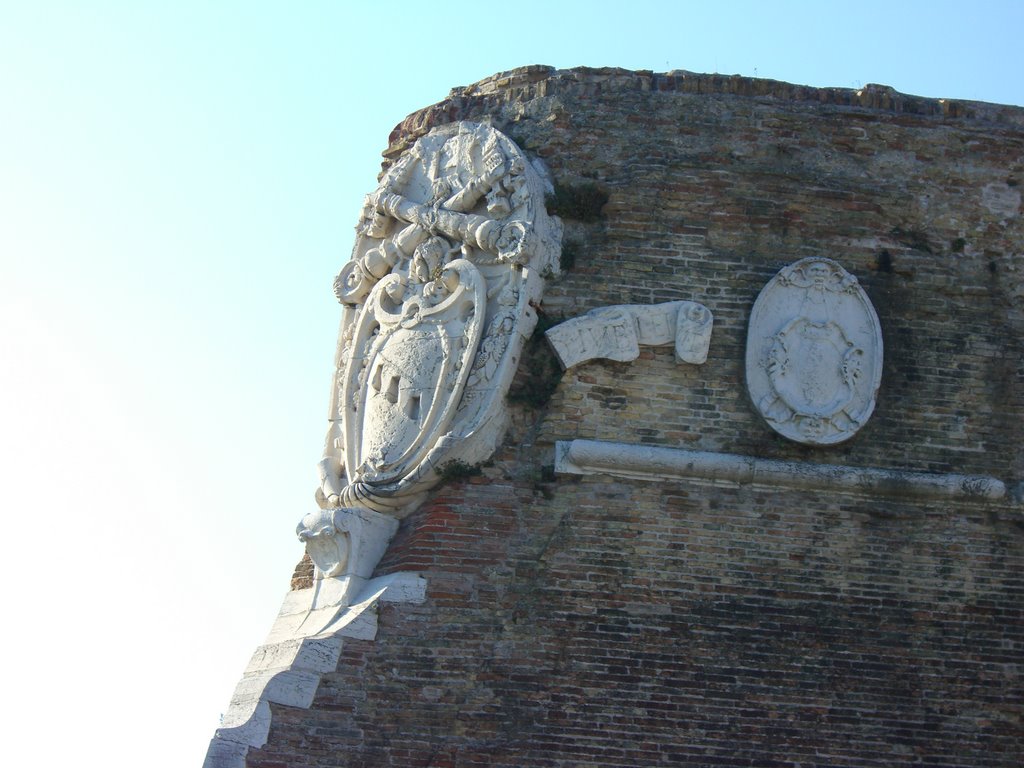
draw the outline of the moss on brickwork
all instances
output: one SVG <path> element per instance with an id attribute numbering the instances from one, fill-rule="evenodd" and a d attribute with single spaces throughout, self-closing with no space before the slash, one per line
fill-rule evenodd
<path id="1" fill-rule="evenodd" d="M 563 218 L 583 222 L 595 222 L 601 219 L 603 208 L 609 199 L 608 193 L 591 181 L 575 185 L 556 183 L 554 187 L 554 192 L 544 200 L 549 214 L 559 216 Z"/>
<path id="2" fill-rule="evenodd" d="M 535 329 L 524 345 L 519 368 L 507 395 L 508 402 L 525 405 L 533 409 L 545 408 L 558 386 L 563 372 L 556 356 L 545 336 L 545 332 L 562 320 L 546 313 L 538 308 L 537 313 L 538 320 Z"/>
<path id="3" fill-rule="evenodd" d="M 482 470 L 480 464 L 472 464 L 459 460 L 454 459 L 435 467 L 435 472 L 440 478 L 442 482 L 448 483 L 462 481 L 482 474 Z"/>
<path id="4" fill-rule="evenodd" d="M 571 239 L 563 241 L 560 256 L 560 269 L 563 273 L 569 271 L 574 268 L 581 249 L 580 242 Z"/>

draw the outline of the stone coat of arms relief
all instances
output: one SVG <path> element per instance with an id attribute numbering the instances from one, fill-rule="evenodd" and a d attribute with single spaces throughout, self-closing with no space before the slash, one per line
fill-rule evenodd
<path id="1" fill-rule="evenodd" d="M 541 300 L 545 276 L 558 273 L 562 222 L 546 213 L 544 199 L 551 186 L 541 165 L 527 158 L 510 139 L 490 126 L 461 122 L 438 128 L 420 139 L 393 164 L 363 206 L 352 256 L 335 280 L 335 293 L 343 308 L 330 408 L 330 424 L 316 497 L 322 512 L 299 523 L 298 532 L 318 569 L 317 577 L 368 579 L 383 549 L 366 546 L 373 563 L 350 547 L 343 566 L 336 557 L 318 563 L 320 552 L 335 551 L 323 537 L 351 537 L 353 525 L 363 533 L 376 527 L 385 541 L 439 480 L 437 469 L 450 461 L 476 463 L 490 456 L 506 427 L 504 398 L 519 359 L 524 339 L 532 333 L 537 317 L 531 306 Z"/>
<path id="2" fill-rule="evenodd" d="M 854 277 L 830 258 L 805 258 L 782 269 L 761 291 L 750 314 L 746 353 L 746 372 L 749 395 L 759 413 L 776 432 L 794 441 L 814 445 L 836 444 L 853 436 L 872 414 L 881 379 L 883 344 L 879 322 L 872 304 Z"/>

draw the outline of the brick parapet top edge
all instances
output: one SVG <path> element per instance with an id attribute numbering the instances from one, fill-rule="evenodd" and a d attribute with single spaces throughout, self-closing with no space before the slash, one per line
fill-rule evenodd
<path id="1" fill-rule="evenodd" d="M 986 122 L 1024 128 L 1024 107 L 976 101 L 923 97 L 904 94 L 887 85 L 868 84 L 861 88 L 815 87 L 737 75 L 706 74 L 680 70 L 658 73 L 648 70 L 637 71 L 611 67 L 597 68 L 583 67 L 561 70 L 545 65 L 530 65 L 498 73 L 467 86 L 453 88 L 446 99 L 412 113 L 397 125 L 389 138 L 389 147 L 382 155 L 392 159 L 413 141 L 436 125 L 459 119 L 465 103 L 483 98 L 515 95 L 524 100 L 546 95 L 550 84 L 570 88 L 593 88 L 608 91 L 674 92 L 701 95 L 724 95 L 754 98 L 765 98 L 860 109 L 886 114 Z"/>

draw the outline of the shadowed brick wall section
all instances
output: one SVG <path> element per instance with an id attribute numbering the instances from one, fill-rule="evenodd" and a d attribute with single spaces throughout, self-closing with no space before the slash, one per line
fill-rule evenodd
<path id="1" fill-rule="evenodd" d="M 576 263 L 548 288 L 543 309 L 551 320 L 610 304 L 692 299 L 706 304 L 716 316 L 709 358 L 704 366 L 677 365 L 668 349 L 645 349 L 634 364 L 593 362 L 565 372 L 552 399 L 542 407 L 515 405 L 509 440 L 481 476 L 443 487 L 403 525 L 378 571 L 419 570 L 429 581 L 426 604 L 382 606 L 376 641 L 346 640 L 338 670 L 324 677 L 311 710 L 274 706 L 269 743 L 247 758 L 253 768 L 321 766 L 788 766 L 1018 766 L 1024 745 L 1024 517 L 1015 498 L 989 503 L 913 502 L 845 494 L 552 475 L 554 441 L 582 437 L 858 466 L 994 475 L 1013 489 L 1024 477 L 1024 229 L 1020 223 L 1024 110 L 917 98 L 870 86 L 862 92 L 713 76 L 531 67 L 454 91 L 447 101 L 411 116 L 393 133 L 389 157 L 440 122 L 489 119 L 546 163 L 561 186 L 594 183 L 610 197 L 597 222 L 565 221 Z M 780 267 L 809 255 L 833 257 L 858 278 L 877 309 L 885 341 L 885 367 L 875 416 L 852 440 L 840 446 L 810 449 L 784 440 L 765 426 L 747 399 L 742 369 L 747 318 L 757 293 Z M 540 370 L 524 361 L 519 381 Z"/>

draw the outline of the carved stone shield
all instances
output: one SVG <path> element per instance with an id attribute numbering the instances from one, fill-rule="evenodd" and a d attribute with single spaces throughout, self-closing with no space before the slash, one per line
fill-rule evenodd
<path id="1" fill-rule="evenodd" d="M 789 439 L 806 444 L 830 445 L 850 438 L 872 414 L 881 377 L 883 345 L 880 326 L 874 308 L 855 278 L 834 261 L 824 258 L 806 258 L 782 269 L 764 288 L 753 306 L 748 331 L 746 359 L 747 386 L 754 405 L 772 428 Z"/>
<path id="2" fill-rule="evenodd" d="M 451 424 L 482 335 L 486 303 L 486 286 L 477 268 L 463 258 L 448 265 L 449 280 L 454 287 L 448 295 L 440 298 L 410 289 L 397 274 L 383 279 L 371 292 L 353 337 L 353 350 L 365 350 L 365 354 L 351 359 L 347 367 L 342 400 L 345 405 L 347 473 L 378 483 L 394 482 L 416 467 Z"/>
<path id="3" fill-rule="evenodd" d="M 457 122 L 423 136 L 388 169 L 375 192 L 366 198 L 352 257 L 334 283 L 343 312 L 328 435 L 318 495 L 321 505 L 362 508 L 399 516 L 406 515 L 438 480 L 437 469 L 449 461 L 480 462 L 491 453 L 504 430 L 504 398 L 526 337 L 537 320 L 531 305 L 541 299 L 545 275 L 558 273 L 561 222 L 547 215 L 542 201 L 550 186 L 539 163 L 529 160 L 510 139 L 488 126 Z"/>

